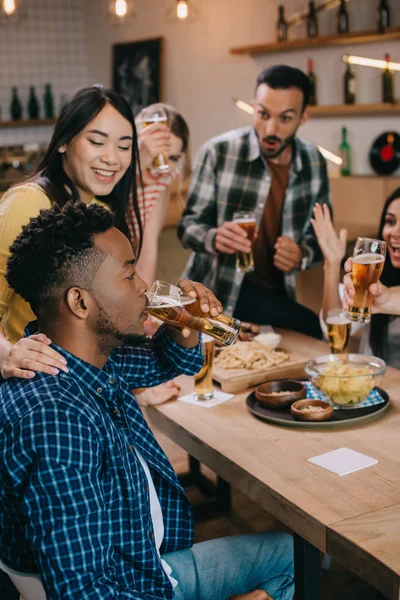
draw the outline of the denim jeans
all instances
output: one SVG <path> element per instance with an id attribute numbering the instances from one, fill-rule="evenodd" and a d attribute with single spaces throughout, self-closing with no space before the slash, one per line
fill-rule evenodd
<path id="1" fill-rule="evenodd" d="M 172 567 L 172 576 L 179 582 L 175 590 L 175 600 L 227 600 L 231 595 L 244 593 L 259 589 L 266 591 L 275 600 L 292 600 L 294 592 L 293 551 L 293 538 L 287 534 L 269 532 L 216 539 L 196 544 L 192 548 L 164 554 L 162 558 Z"/>

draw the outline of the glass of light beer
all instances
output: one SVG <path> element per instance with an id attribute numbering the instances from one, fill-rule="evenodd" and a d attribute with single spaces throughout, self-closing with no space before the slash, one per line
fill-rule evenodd
<path id="1" fill-rule="evenodd" d="M 370 285 L 378 282 L 380 278 L 383 268 L 386 254 L 386 243 L 381 240 L 359 237 L 356 242 L 353 255 L 352 272 L 352 279 L 355 290 L 355 294 L 352 305 L 347 312 L 347 314 L 350 320 L 362 323 L 369 323 L 371 316 L 371 312 L 372 296 L 369 291 Z"/>
<path id="2" fill-rule="evenodd" d="M 148 300 L 148 305 L 147 310 L 153 316 L 171 325 L 181 328 L 187 327 L 209 335 L 226 345 L 232 345 L 236 340 L 239 334 L 241 324 L 239 320 L 224 314 L 220 314 L 215 317 L 208 313 L 204 313 L 201 309 L 199 301 L 188 296 L 178 287 L 168 283 L 160 281 L 156 281 L 145 294 Z"/>
<path id="3" fill-rule="evenodd" d="M 139 123 L 142 129 L 152 124 L 157 123 L 168 124 L 168 116 L 164 108 L 156 106 L 152 107 L 151 106 L 142 110 Z M 171 169 L 168 156 L 166 153 L 160 153 L 153 159 L 151 171 L 156 174 L 161 174 L 169 172 Z"/>
<path id="4" fill-rule="evenodd" d="M 248 238 L 252 244 L 256 236 L 256 219 L 254 211 L 242 211 L 233 212 L 233 221 L 245 231 Z M 242 272 L 247 273 L 254 270 L 253 251 L 247 252 L 238 251 L 236 254 L 236 270 Z"/>
<path id="5" fill-rule="evenodd" d="M 348 351 L 348 347 L 350 335 L 351 322 L 343 309 L 333 309 L 327 312 L 326 323 L 331 353 L 333 354 L 344 353 Z"/>
<path id="6" fill-rule="evenodd" d="M 194 378 L 194 395 L 197 400 L 208 400 L 212 398 L 214 394 L 213 391 L 212 368 L 213 364 L 215 342 L 209 335 L 203 334 L 202 341 L 204 360 L 203 366 L 199 372 Z"/>

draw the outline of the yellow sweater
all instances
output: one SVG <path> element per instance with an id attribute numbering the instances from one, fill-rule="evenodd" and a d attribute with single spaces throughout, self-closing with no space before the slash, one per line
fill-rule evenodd
<path id="1" fill-rule="evenodd" d="M 34 183 L 28 183 L 23 185 L 12 188 L 4 194 L 0 201 L 0 321 L 6 336 L 10 342 L 14 343 L 23 336 L 24 328 L 28 323 L 36 318 L 29 305 L 12 289 L 8 286 L 5 276 L 9 254 L 9 248 L 21 231 L 23 226 L 27 224 L 31 218 L 36 217 L 42 209 L 51 209 L 51 201 L 40 186 Z M 30 273 L 29 277 L 35 277 L 35 273 Z M 106 207 L 101 201 L 95 201 Z"/>

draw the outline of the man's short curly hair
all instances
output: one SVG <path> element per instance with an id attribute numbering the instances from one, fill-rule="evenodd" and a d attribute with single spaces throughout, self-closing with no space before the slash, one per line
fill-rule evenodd
<path id="1" fill-rule="evenodd" d="M 110 229 L 114 224 L 112 213 L 99 205 L 70 202 L 61 208 L 55 204 L 50 210 L 41 210 L 38 217 L 31 219 L 10 247 L 11 255 L 8 260 L 6 278 L 10 286 L 30 304 L 36 315 L 41 308 L 54 309 L 72 286 L 89 289 L 99 267 L 106 255 L 94 243 L 94 236 Z"/>

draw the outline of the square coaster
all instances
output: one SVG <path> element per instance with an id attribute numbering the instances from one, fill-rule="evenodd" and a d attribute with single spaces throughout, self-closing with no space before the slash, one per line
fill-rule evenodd
<path id="1" fill-rule="evenodd" d="M 378 460 L 353 450 L 344 447 L 333 451 L 308 459 L 308 461 L 341 476 L 378 464 Z"/>
<path id="2" fill-rule="evenodd" d="M 235 394 L 230 394 L 222 392 L 219 390 L 214 390 L 214 397 L 209 400 L 198 400 L 194 397 L 194 393 L 189 394 L 181 397 L 178 397 L 178 401 L 199 406 L 203 408 L 212 408 L 212 407 L 225 402 L 233 398 Z"/>

